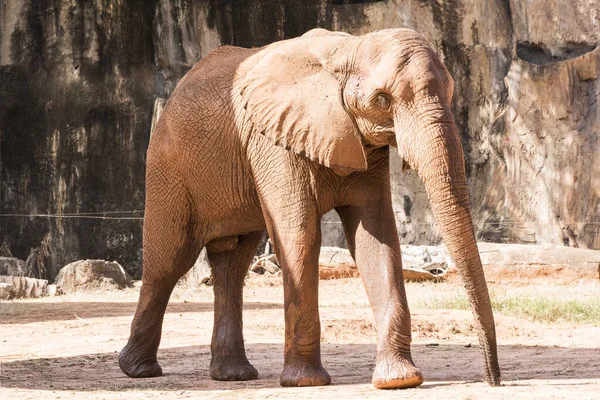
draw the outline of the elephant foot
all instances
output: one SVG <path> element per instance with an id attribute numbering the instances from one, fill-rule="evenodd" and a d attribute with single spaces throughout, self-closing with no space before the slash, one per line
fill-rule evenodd
<path id="1" fill-rule="evenodd" d="M 373 386 L 377 389 L 397 389 L 417 387 L 423 383 L 423 377 L 419 369 L 410 361 L 397 356 L 382 358 L 377 360 L 372 380 Z"/>
<path id="2" fill-rule="evenodd" d="M 121 351 L 119 355 L 119 365 L 122 371 L 128 376 L 132 378 L 143 378 L 158 377 L 163 375 L 162 370 L 157 361 L 155 356 L 153 357 L 144 357 L 136 356 L 134 351 L 132 350 L 132 346 L 129 342 Z"/>
<path id="3" fill-rule="evenodd" d="M 327 371 L 320 365 L 316 366 L 297 363 L 298 364 L 286 365 L 280 377 L 280 382 L 281 386 L 288 387 L 321 386 L 329 385 L 331 382 L 331 378 Z"/>
<path id="4" fill-rule="evenodd" d="M 233 358 L 233 357 L 210 361 L 209 372 L 212 379 L 220 381 L 244 381 L 257 379 L 258 373 L 256 369 L 245 359 Z"/>

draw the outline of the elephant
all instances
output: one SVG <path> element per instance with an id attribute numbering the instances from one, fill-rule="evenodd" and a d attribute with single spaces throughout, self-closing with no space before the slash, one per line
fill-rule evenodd
<path id="1" fill-rule="evenodd" d="M 463 280 L 473 312 L 485 364 L 485 380 L 494 387 L 500 384 L 494 318 L 473 228 L 462 146 L 451 110 L 454 80 L 422 35 L 410 29 L 387 29 L 358 36 L 316 28 L 299 37 L 252 49 L 222 46 L 203 58 L 177 83 L 152 134 L 147 152 L 142 284 L 128 342 L 118 356 L 120 368 L 129 377 L 154 377 L 162 375 L 157 356 L 165 310 L 176 281 L 192 267 L 202 248 L 206 247 L 214 282 L 214 322 L 209 373 L 214 380 L 255 380 L 259 374 L 246 357 L 242 322 L 243 282 L 265 229 L 268 233 L 282 268 L 285 324 L 284 364 L 280 379 L 281 386 L 313 386 L 330 384 L 331 378 L 321 363 L 318 300 L 318 259 L 321 242 L 320 219 L 327 211 L 336 210 L 342 222 L 350 251 L 358 267 L 375 317 L 377 350 L 372 382 L 376 388 L 406 388 L 421 385 L 424 377 L 411 358 L 411 319 L 404 287 L 400 246 L 392 205 L 389 172 L 389 152 L 391 146 L 423 182 L 443 238 Z"/>

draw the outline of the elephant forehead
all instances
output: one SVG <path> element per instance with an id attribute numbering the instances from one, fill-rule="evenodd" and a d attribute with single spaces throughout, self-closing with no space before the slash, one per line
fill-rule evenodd
<path id="1" fill-rule="evenodd" d="M 409 29 L 387 29 L 370 33 L 361 37 L 361 46 L 371 50 L 375 53 L 395 53 L 396 58 L 409 58 L 411 53 L 416 49 L 420 48 L 429 47 L 429 46 L 424 36 L 417 32 Z"/>
<path id="2" fill-rule="evenodd" d="M 362 47 L 360 64 L 362 72 L 373 76 L 382 81 L 388 81 L 392 80 L 399 74 L 407 72 L 407 67 L 425 69 L 429 68 L 433 52 L 426 42 L 422 41 L 416 42 L 408 42 L 396 40 L 386 37 L 374 44 L 370 44 L 363 43 Z"/>
<path id="3" fill-rule="evenodd" d="M 414 30 L 405 28 L 391 28 L 375 31 L 364 35 L 361 37 L 370 40 L 392 41 L 410 44 L 427 44 L 425 37 L 420 33 Z"/>
<path id="4" fill-rule="evenodd" d="M 413 90 L 416 90 L 414 86 L 416 81 L 433 77 L 435 69 L 429 53 L 422 48 L 420 51 L 412 51 L 398 56 L 397 53 L 391 51 L 385 54 L 381 54 L 378 61 L 373 63 L 365 63 L 362 68 L 362 74 L 365 78 L 365 87 L 366 91 L 383 89 L 398 94 L 397 91 L 403 91 L 408 87 Z"/>

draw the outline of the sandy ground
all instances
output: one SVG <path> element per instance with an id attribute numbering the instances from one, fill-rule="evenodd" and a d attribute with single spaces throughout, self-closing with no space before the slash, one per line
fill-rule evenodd
<path id="1" fill-rule="evenodd" d="M 600 327 L 592 325 L 543 324 L 497 315 L 499 353 L 503 377 L 503 387 L 492 388 L 482 381 L 482 360 L 469 311 L 413 309 L 413 358 L 424 374 L 426 381 L 420 388 L 398 391 L 377 391 L 370 384 L 375 352 L 375 335 L 370 308 L 360 279 L 321 281 L 322 356 L 324 365 L 334 379 L 332 386 L 313 388 L 283 388 L 277 383 L 282 367 L 283 337 L 283 314 L 281 278 L 261 276 L 248 280 L 246 285 L 244 320 L 248 357 L 259 372 L 259 380 L 244 382 L 219 382 L 211 380 L 208 374 L 212 325 L 212 289 L 207 287 L 196 290 L 177 288 L 166 313 L 159 358 L 165 377 L 133 380 L 122 374 L 117 364 L 117 353 L 126 342 L 138 294 L 137 289 L 81 294 L 22 301 L 9 301 L 0 303 L 0 399 L 73 399 L 222 398 L 385 398 L 393 397 L 417 399 L 445 398 L 450 399 L 600 399 Z M 456 290 L 456 284 L 408 284 L 409 301 L 443 290 Z"/>

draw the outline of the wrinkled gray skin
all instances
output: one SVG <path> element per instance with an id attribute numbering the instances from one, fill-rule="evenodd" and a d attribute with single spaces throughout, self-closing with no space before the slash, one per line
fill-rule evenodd
<path id="1" fill-rule="evenodd" d="M 424 379 L 410 357 L 411 325 L 403 280 L 400 248 L 391 201 L 389 177 L 389 148 L 394 146 L 407 165 L 417 171 L 425 186 L 446 244 L 462 276 L 471 303 L 485 362 L 485 379 L 492 385 L 500 385 L 494 322 L 489 296 L 476 244 L 470 212 L 462 149 L 450 108 L 453 79 L 421 35 L 411 30 L 395 29 L 376 32 L 358 37 L 317 29 L 301 37 L 255 49 L 222 47 L 200 61 L 181 81 L 169 101 L 151 139 L 147 159 L 143 285 L 129 340 L 119 357 L 120 368 L 130 377 L 149 377 L 163 374 L 156 358 L 165 308 L 175 283 L 192 266 L 202 247 L 206 246 L 214 277 L 215 315 L 210 373 L 215 380 L 255 380 L 258 371 L 246 359 L 242 330 L 242 290 L 244 277 L 265 227 L 273 241 L 283 270 L 285 314 L 284 368 L 279 382 L 285 386 L 327 385 L 332 380 L 321 364 L 318 301 L 318 258 L 321 240 L 320 217 L 335 208 L 343 223 L 349 247 L 362 276 L 375 316 L 377 332 L 377 359 L 372 381 L 376 388 L 400 388 L 420 385 Z"/>

